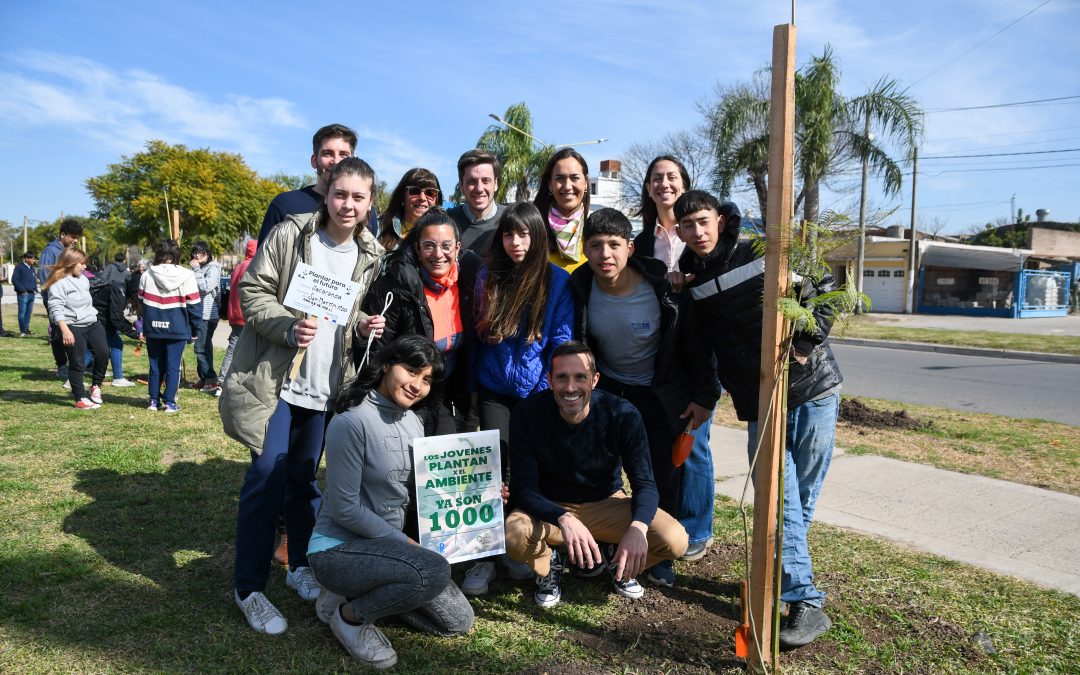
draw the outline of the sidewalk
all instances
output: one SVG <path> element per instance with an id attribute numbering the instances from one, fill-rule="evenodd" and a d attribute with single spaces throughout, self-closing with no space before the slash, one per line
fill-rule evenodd
<path id="1" fill-rule="evenodd" d="M 1080 537 L 1076 536 L 1080 515 L 1080 497 L 968 474 L 962 474 L 882 457 L 847 455 L 837 448 L 816 509 L 814 520 L 891 540 L 896 543 L 999 573 L 1019 577 L 1035 584 L 1080 596 Z M 713 424 L 711 439 L 718 492 L 739 501 L 747 470 L 746 431 Z M 746 498 L 752 506 L 752 485 Z"/>

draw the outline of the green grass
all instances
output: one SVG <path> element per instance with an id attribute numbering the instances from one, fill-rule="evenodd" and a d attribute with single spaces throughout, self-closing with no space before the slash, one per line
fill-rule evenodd
<path id="1" fill-rule="evenodd" d="M 884 320 L 880 320 L 872 316 L 853 317 L 843 330 L 842 337 L 918 342 L 947 345 L 996 349 L 1008 351 L 1024 351 L 1076 355 L 1080 355 L 1080 337 L 1047 335 L 1019 334 L 984 331 L 968 331 L 903 327 Z"/>
<path id="2" fill-rule="evenodd" d="M 26 673 L 93 672 L 331 672 L 359 670 L 310 608 L 284 587 L 282 572 L 274 571 L 267 593 L 291 622 L 287 634 L 273 638 L 252 633 L 231 601 L 231 584 L 237 496 L 248 463 L 246 450 L 222 435 L 213 397 L 183 390 L 179 415 L 147 412 L 143 387 L 104 391 L 106 403 L 99 411 L 77 411 L 49 369 L 51 358 L 43 339 L 0 339 L 0 671 Z M 1080 658 L 1079 599 L 832 528 L 815 526 L 810 539 L 836 628 L 810 647 L 781 657 L 786 672 L 1071 672 Z M 742 526 L 732 503 L 717 505 L 716 544 L 702 563 L 678 565 L 680 588 L 663 592 L 650 588 L 646 600 L 635 604 L 608 593 L 601 583 L 568 582 L 562 605 L 546 612 L 533 605 L 530 588 L 497 581 L 490 594 L 473 602 L 478 622 L 468 635 L 455 639 L 429 638 L 388 622 L 385 629 L 401 656 L 397 672 L 742 672 L 732 659 L 732 595 L 742 572 Z M 986 656 L 969 645 L 976 630 L 991 635 L 998 653 Z M 128 345 L 124 366 L 135 376 L 145 375 L 145 361 L 134 357 Z M 44 333 L 44 320 L 36 317 L 33 330 Z M 675 623 L 683 615 L 693 618 L 687 625 Z"/>

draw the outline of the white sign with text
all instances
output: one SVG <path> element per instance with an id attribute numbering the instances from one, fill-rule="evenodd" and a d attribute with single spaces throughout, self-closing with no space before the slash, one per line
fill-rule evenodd
<path id="1" fill-rule="evenodd" d="M 360 289 L 360 285 L 350 279 L 316 270 L 304 262 L 298 262 L 289 285 L 283 304 L 287 307 L 335 324 L 346 325 Z"/>

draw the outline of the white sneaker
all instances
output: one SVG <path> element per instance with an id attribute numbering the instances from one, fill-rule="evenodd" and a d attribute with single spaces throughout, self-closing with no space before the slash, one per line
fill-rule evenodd
<path id="1" fill-rule="evenodd" d="M 344 620 L 339 609 L 332 614 L 330 622 L 331 630 L 341 643 L 352 656 L 362 663 L 377 669 L 386 669 L 395 665 L 398 659 L 397 654 L 384 634 L 373 624 L 350 625 Z"/>
<path id="2" fill-rule="evenodd" d="M 129 380 L 125 378 L 118 378 L 112 380 L 112 386 L 117 387 L 131 387 L 136 386 L 136 383 Z"/>
<path id="3" fill-rule="evenodd" d="M 477 596 L 485 594 L 488 590 L 489 584 L 496 576 L 496 572 L 494 563 L 490 561 L 482 561 L 476 563 L 466 574 L 461 587 L 462 592 L 466 595 L 471 596 Z"/>
<path id="4" fill-rule="evenodd" d="M 103 401 L 101 393 L 101 388 L 95 385 L 90 387 L 89 393 L 89 397 L 91 401 L 100 405 Z"/>
<path id="5" fill-rule="evenodd" d="M 246 599 L 241 600 L 238 593 L 234 590 L 234 600 L 243 613 L 250 626 L 258 632 L 273 635 L 281 634 L 286 631 L 288 625 L 286 620 L 272 603 L 260 592 L 252 592 Z"/>
<path id="6" fill-rule="evenodd" d="M 345 597 L 328 590 L 322 587 L 315 605 L 315 610 L 317 617 L 321 622 L 329 624 L 333 615 L 344 602 L 348 601 Z"/>
<path id="7" fill-rule="evenodd" d="M 308 601 L 317 601 L 321 590 L 321 587 L 310 568 L 311 567 L 303 566 L 287 572 L 286 581 L 287 586 L 296 590 L 301 599 Z"/>
<path id="8" fill-rule="evenodd" d="M 525 563 L 514 560 L 508 555 L 504 553 L 501 557 L 504 566 L 507 572 L 507 576 L 514 581 L 520 581 L 532 579 L 534 576 L 532 569 Z"/>
<path id="9" fill-rule="evenodd" d="M 69 380 L 64 380 L 62 387 L 69 390 L 71 389 L 71 385 Z"/>

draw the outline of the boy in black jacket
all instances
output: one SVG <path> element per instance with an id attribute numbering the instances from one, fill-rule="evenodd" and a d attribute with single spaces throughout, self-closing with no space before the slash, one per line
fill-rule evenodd
<path id="1" fill-rule="evenodd" d="M 734 204 L 721 204 L 708 193 L 695 190 L 684 193 L 674 205 L 680 236 L 688 244 L 679 263 L 696 306 L 699 324 L 712 345 L 721 382 L 732 397 L 738 418 L 747 422 L 751 456 L 756 448 L 764 277 L 764 258 L 748 241 L 739 241 L 740 215 Z M 831 622 L 822 610 L 825 594 L 815 587 L 806 537 L 820 489 L 831 461 L 842 377 L 827 341 L 833 317 L 830 307 L 814 307 L 816 326 L 796 333 L 789 368 L 788 413 L 786 425 L 785 482 L 781 597 L 791 608 L 778 637 L 788 648 L 807 644 L 830 628 Z M 804 300 L 831 289 L 832 278 L 827 276 L 816 283 L 805 277 L 796 288 Z"/>

